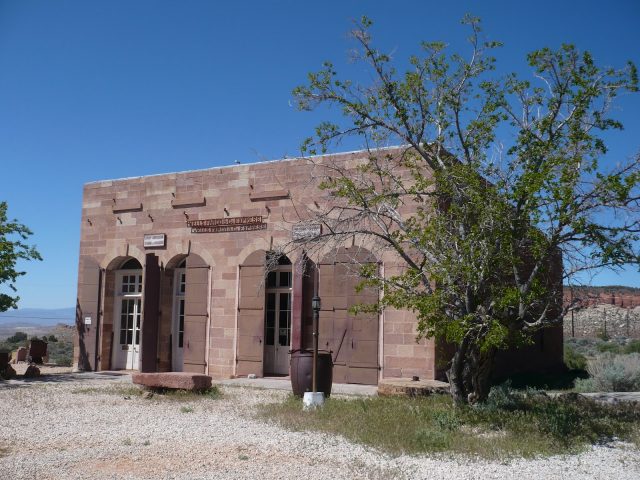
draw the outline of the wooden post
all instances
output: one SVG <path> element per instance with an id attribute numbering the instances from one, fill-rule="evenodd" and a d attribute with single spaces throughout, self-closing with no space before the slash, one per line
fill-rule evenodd
<path id="1" fill-rule="evenodd" d="M 319 309 L 317 303 L 319 302 L 318 289 L 319 280 L 318 269 L 316 270 L 314 286 L 313 309 L 313 352 L 312 375 L 312 391 L 315 395 L 317 391 L 317 364 L 318 350 L 319 320 Z"/>

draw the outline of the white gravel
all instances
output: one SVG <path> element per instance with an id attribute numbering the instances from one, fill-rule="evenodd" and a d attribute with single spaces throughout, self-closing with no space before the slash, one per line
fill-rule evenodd
<path id="1" fill-rule="evenodd" d="M 259 403 L 277 401 L 286 395 L 282 392 L 228 387 L 221 399 L 208 399 L 185 403 L 156 398 L 145 399 L 135 395 L 128 399 L 102 390 L 115 388 L 113 381 L 94 380 L 81 382 L 34 383 L 23 386 L 0 384 L 0 479 L 149 478 L 185 479 L 335 479 L 383 479 L 387 478 L 432 479 L 634 479 L 640 478 L 640 452 L 630 445 L 600 446 L 580 455 L 531 460 L 518 460 L 505 463 L 445 457 L 389 456 L 372 449 L 352 444 L 339 437 L 313 433 L 290 432 L 252 418 L 254 406 Z M 194 411 L 182 412 L 184 406 L 192 407 Z"/>

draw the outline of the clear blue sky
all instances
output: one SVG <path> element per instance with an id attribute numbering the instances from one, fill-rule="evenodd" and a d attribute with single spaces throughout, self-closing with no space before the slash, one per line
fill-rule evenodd
<path id="1" fill-rule="evenodd" d="M 101 1 L 0 1 L 0 199 L 9 203 L 9 214 L 29 226 L 45 261 L 21 265 L 29 273 L 18 282 L 21 307 L 66 307 L 75 305 L 79 228 L 82 185 L 88 181 L 209 167 L 298 154 L 298 146 L 317 122 L 336 112 L 298 113 L 290 104 L 292 88 L 305 80 L 307 71 L 318 69 L 327 58 L 344 68 L 350 44 L 345 37 L 352 20 L 366 14 L 377 22 L 374 30 L 380 46 L 393 51 L 400 60 L 417 51 L 420 40 L 442 40 L 461 47 L 466 33 L 458 22 L 467 11 L 483 17 L 486 36 L 506 43 L 498 56 L 502 70 L 526 72 L 525 52 L 570 41 L 592 52 L 598 62 L 621 67 L 628 58 L 640 65 L 640 1 L 493 1 L 463 2 L 417 1 L 374 2 L 356 1 L 265 1 L 245 2 L 117 0 Z M 612 158 L 629 156 L 640 149 L 640 97 L 625 97 L 618 103 L 626 131 L 611 138 Z M 640 285 L 637 269 L 619 276 L 608 274 L 599 276 L 595 283 Z"/>

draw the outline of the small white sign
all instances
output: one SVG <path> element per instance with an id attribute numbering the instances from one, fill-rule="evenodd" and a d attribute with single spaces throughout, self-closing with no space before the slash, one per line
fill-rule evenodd
<path id="1" fill-rule="evenodd" d="M 86 325 L 90 325 L 92 322 L 92 318 L 89 316 L 84 318 L 84 324 Z"/>
<path id="2" fill-rule="evenodd" d="M 164 247 L 166 243 L 166 234 L 145 234 L 144 237 L 144 248 L 153 248 Z"/>
<path id="3" fill-rule="evenodd" d="M 294 241 L 301 240 L 306 240 L 321 236 L 322 230 L 322 224 L 301 224 L 299 225 L 294 225 L 292 231 L 292 238 Z"/>

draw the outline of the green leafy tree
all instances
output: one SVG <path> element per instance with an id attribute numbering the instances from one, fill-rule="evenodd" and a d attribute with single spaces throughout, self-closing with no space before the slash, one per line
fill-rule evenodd
<path id="1" fill-rule="evenodd" d="M 589 53 L 567 44 L 556 50 L 545 48 L 530 53 L 527 58 L 532 74 L 528 80 L 515 75 L 497 76 L 491 52 L 501 44 L 482 40 L 479 19 L 466 17 L 463 22 L 471 29 L 469 55 L 449 54 L 443 42 L 422 43 L 422 55 L 409 58 L 409 69 L 399 73 L 391 57 L 374 47 L 370 33 L 372 23 L 364 17 L 351 34 L 358 47 L 352 57 L 369 67 L 371 81 L 367 85 L 340 78 L 331 62 L 308 77 L 308 83 L 293 90 L 298 107 L 303 110 L 332 106 L 341 109 L 343 122 L 320 122 L 315 135 L 302 143 L 303 154 L 324 153 L 347 137 L 357 137 L 369 148 L 368 159 L 356 164 L 319 164 L 315 180 L 332 198 L 326 207 L 309 208 L 301 217 L 324 225 L 322 236 L 281 248 L 326 249 L 357 238 L 383 253 L 390 251 L 403 260 L 401 270 L 383 277 L 375 267 L 364 265 L 360 271 L 364 284 L 384 288 L 380 305 L 358 307 L 364 309 L 391 307 L 412 309 L 417 315 L 419 336 L 443 339 L 456 346 L 448 371 L 453 398 L 460 403 L 483 401 L 487 397 L 495 352 L 530 342 L 534 333 L 542 328 L 560 323 L 565 312 L 561 295 L 563 281 L 570 283 L 585 271 L 639 263 L 640 201 L 640 157 L 604 163 L 606 149 L 603 132 L 623 128 L 610 114 L 610 106 L 621 92 L 637 92 L 637 71 L 632 63 L 620 69 L 598 67 Z M 389 145 L 404 145 L 394 149 L 379 149 Z"/>
<path id="2" fill-rule="evenodd" d="M 27 227 L 19 223 L 15 219 L 8 222 L 7 213 L 7 202 L 0 202 L 0 286 L 7 285 L 9 290 L 14 293 L 17 291 L 15 285 L 16 280 L 27 272 L 16 270 L 16 265 L 19 260 L 41 260 L 41 256 L 37 251 L 35 247 L 27 244 L 28 237 L 33 233 Z M 5 311 L 11 308 L 17 308 L 19 297 L 16 295 L 8 293 L 0 293 L 0 312 Z"/>

